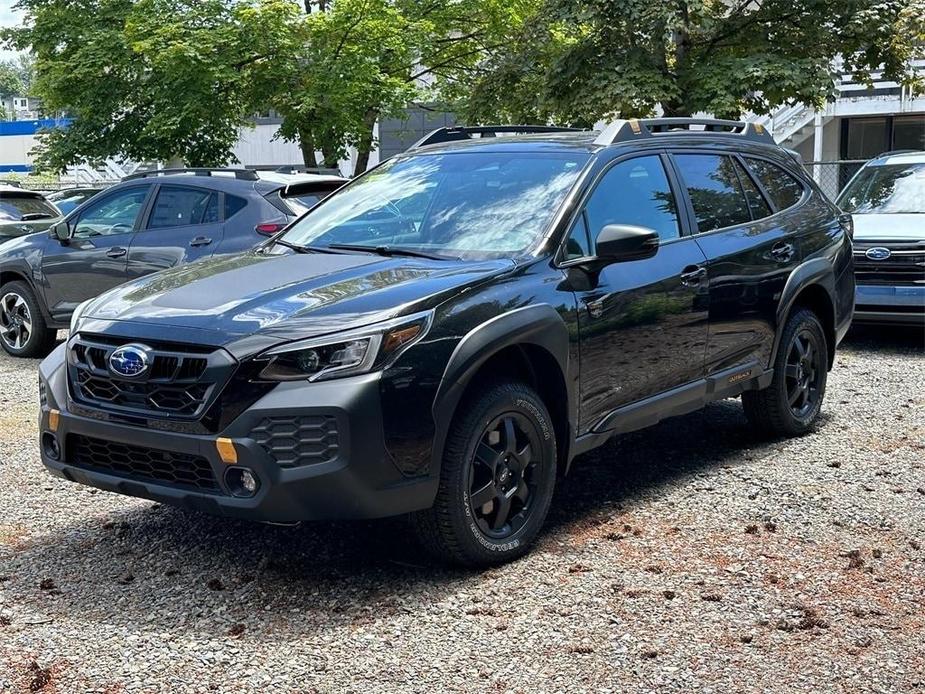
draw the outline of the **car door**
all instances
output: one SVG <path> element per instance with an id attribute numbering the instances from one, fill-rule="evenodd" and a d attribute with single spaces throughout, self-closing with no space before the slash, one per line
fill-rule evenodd
<path id="1" fill-rule="evenodd" d="M 673 163 L 684 186 L 686 203 L 697 232 L 695 238 L 705 254 L 709 292 L 709 335 L 706 354 L 706 374 L 754 362 L 762 367 L 767 364 L 774 339 L 777 307 L 788 276 L 800 261 L 799 243 L 781 215 L 775 215 L 763 191 L 738 155 L 730 152 L 677 151 L 672 153 Z"/>
<path id="2" fill-rule="evenodd" d="M 580 415 L 583 428 L 590 428 L 612 410 L 698 379 L 702 375 L 707 334 L 706 288 L 700 273 L 705 258 L 696 241 L 683 233 L 676 185 L 672 185 L 666 157 L 658 152 L 618 160 L 599 177 L 568 237 L 565 263 L 570 283 L 578 298 L 581 396 Z M 657 230 L 661 244 L 653 258 L 609 264 L 598 271 L 589 271 L 583 258 L 594 256 L 594 240 L 607 224 L 630 224 Z"/>
<path id="3" fill-rule="evenodd" d="M 150 184 L 139 184 L 120 189 L 89 202 L 67 221 L 71 236 L 65 241 L 50 240 L 43 255 L 42 270 L 44 275 L 46 304 L 55 320 L 65 320 L 79 303 L 125 281 L 128 250 L 141 218 L 151 188 Z"/>
<path id="4" fill-rule="evenodd" d="M 129 278 L 136 278 L 177 265 L 191 262 L 212 255 L 220 244 L 223 236 L 223 226 L 220 213 L 222 193 L 203 187 L 169 184 L 162 184 L 157 186 L 142 229 L 133 239 L 128 255 L 127 274 Z"/>

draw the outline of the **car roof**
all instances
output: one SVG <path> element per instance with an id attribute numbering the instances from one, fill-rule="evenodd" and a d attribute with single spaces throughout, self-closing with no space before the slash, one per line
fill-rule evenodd
<path id="1" fill-rule="evenodd" d="M 15 194 L 19 196 L 29 196 L 43 198 L 45 196 L 36 191 L 34 191 L 7 184 L 0 183 L 0 194 Z"/>
<path id="2" fill-rule="evenodd" d="M 699 119 L 645 119 L 617 120 L 600 130 L 581 130 L 549 128 L 542 132 L 518 132 L 519 127 L 525 130 L 538 126 L 486 126 L 446 128 L 433 132 L 408 150 L 407 154 L 420 154 L 487 151 L 528 152 L 578 152 L 591 154 L 610 148 L 629 149 L 691 147 L 697 148 L 713 145 L 733 146 L 742 151 L 786 153 L 761 126 L 746 122 Z M 450 140 L 443 139 L 443 135 L 450 135 Z M 736 128 L 727 130 L 720 130 L 715 128 Z M 428 140 L 434 140 L 436 144 L 428 144 Z"/>
<path id="3" fill-rule="evenodd" d="M 152 184 L 173 185 L 180 185 L 203 188 L 242 195 L 253 192 L 262 195 L 270 193 L 283 187 L 283 183 L 263 180 L 256 177 L 250 178 L 238 178 L 230 173 L 217 173 L 213 175 L 199 175 L 192 172 L 173 172 L 167 173 L 147 172 L 145 176 L 137 175 L 124 178 L 120 183 L 113 185 L 111 189 L 126 185 L 148 185 Z"/>
<path id="4" fill-rule="evenodd" d="M 302 173 L 297 173 L 293 174 L 270 171 L 257 171 L 257 176 L 262 180 L 287 185 L 305 183 L 319 183 L 326 182 L 345 183 L 349 180 L 340 176 L 333 175 Z"/>
<path id="5" fill-rule="evenodd" d="M 879 155 L 867 163 L 866 166 L 878 166 L 917 163 L 925 163 L 925 151 L 915 151 L 909 150 L 907 151 L 901 151 L 889 152 Z"/>

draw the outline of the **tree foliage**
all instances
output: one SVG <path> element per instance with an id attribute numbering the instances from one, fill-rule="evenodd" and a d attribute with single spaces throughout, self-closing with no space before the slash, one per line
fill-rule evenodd
<path id="1" fill-rule="evenodd" d="M 66 112 L 75 119 L 70 128 L 53 130 L 42 137 L 37 165 L 58 170 L 72 163 L 93 162 L 113 156 L 139 160 L 180 158 L 194 165 L 225 161 L 237 136 L 237 127 L 251 110 L 245 66 L 252 57 L 249 27 L 239 20 L 235 0 L 21 0 L 18 6 L 26 12 L 26 27 L 5 32 L 15 47 L 31 51 L 36 63 L 33 91 L 42 98 L 46 112 Z"/>
<path id="2" fill-rule="evenodd" d="M 510 119 L 531 122 L 591 123 L 616 114 L 631 116 L 650 115 L 659 105 L 666 115 L 688 115 L 702 111 L 722 116 L 736 116 L 746 111 L 765 114 L 783 103 L 798 102 L 820 106 L 833 95 L 832 64 L 840 56 L 843 69 L 864 81 L 881 64 L 887 77 L 910 84 L 914 79 L 906 67 L 917 46 L 922 47 L 923 0 L 678 0 L 664 3 L 645 0 L 538 0 L 532 14 L 517 28 L 507 49 L 492 56 L 461 108 L 473 120 Z"/>

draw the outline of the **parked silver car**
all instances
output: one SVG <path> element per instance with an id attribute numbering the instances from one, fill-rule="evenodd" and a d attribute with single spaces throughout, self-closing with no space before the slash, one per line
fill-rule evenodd
<path id="1" fill-rule="evenodd" d="M 925 152 L 901 152 L 884 154 L 866 163 L 852 179 L 836 201 L 843 210 L 852 214 L 854 227 L 854 261 L 856 276 L 856 300 L 855 321 L 907 324 L 925 324 Z"/>

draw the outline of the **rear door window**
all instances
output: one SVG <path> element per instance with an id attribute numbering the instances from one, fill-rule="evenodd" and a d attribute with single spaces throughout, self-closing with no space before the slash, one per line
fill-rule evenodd
<path id="1" fill-rule="evenodd" d="M 735 161 L 735 167 L 750 207 L 753 219 L 757 220 L 772 215 L 771 209 L 760 190 L 747 172 L 738 161 Z"/>
<path id="2" fill-rule="evenodd" d="M 700 154 L 682 154 L 674 155 L 677 166 L 691 202 L 697 226 L 697 231 L 702 233 L 717 229 L 750 223 L 752 219 L 747 199 L 739 180 L 734 159 L 726 155 Z"/>
<path id="3" fill-rule="evenodd" d="M 793 206 L 802 198 L 804 190 L 803 185 L 793 176 L 777 165 L 764 160 L 750 157 L 746 159 L 748 165 L 762 184 L 778 210 L 782 210 Z"/>
<path id="4" fill-rule="evenodd" d="M 152 229 L 217 223 L 219 219 L 218 210 L 218 194 L 214 191 L 196 188 L 191 188 L 168 186 L 164 186 L 159 189 L 149 217 L 148 228 Z"/>

